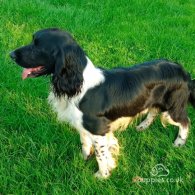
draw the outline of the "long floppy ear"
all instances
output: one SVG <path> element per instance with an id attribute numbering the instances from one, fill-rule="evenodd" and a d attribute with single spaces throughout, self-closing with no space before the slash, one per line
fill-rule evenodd
<path id="1" fill-rule="evenodd" d="M 70 98 L 79 93 L 81 89 L 83 82 L 83 71 L 87 63 L 87 60 L 84 51 L 76 44 L 72 44 L 59 49 L 58 53 L 56 54 L 55 71 L 52 80 L 54 88 L 54 91 L 57 96 L 67 95 Z"/>

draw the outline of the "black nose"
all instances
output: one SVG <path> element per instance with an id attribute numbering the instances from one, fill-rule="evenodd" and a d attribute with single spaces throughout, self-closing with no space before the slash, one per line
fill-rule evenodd
<path id="1" fill-rule="evenodd" d="M 16 55 L 14 51 L 12 52 L 10 52 L 10 56 L 14 61 L 16 59 Z"/>

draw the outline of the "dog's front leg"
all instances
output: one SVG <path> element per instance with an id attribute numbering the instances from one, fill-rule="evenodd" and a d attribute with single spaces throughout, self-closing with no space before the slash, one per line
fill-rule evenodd
<path id="1" fill-rule="evenodd" d="M 90 158 L 94 151 L 93 149 L 92 136 L 93 135 L 90 135 L 87 131 L 84 131 L 80 132 L 80 138 L 82 146 L 82 153 L 85 160 L 88 160 Z"/>
<path id="2" fill-rule="evenodd" d="M 104 136 L 93 135 L 93 142 L 95 149 L 95 153 L 99 168 L 98 172 L 96 172 L 95 177 L 102 178 L 108 178 L 110 174 L 110 171 L 116 167 L 116 165 L 115 161 L 112 156 L 110 151 L 109 150 L 109 141 L 106 135 Z"/>

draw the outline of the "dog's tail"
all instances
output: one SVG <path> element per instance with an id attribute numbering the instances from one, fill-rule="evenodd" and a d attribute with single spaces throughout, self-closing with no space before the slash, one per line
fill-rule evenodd
<path id="1" fill-rule="evenodd" d="M 189 81 L 189 86 L 190 94 L 189 101 L 195 109 L 195 79 Z"/>

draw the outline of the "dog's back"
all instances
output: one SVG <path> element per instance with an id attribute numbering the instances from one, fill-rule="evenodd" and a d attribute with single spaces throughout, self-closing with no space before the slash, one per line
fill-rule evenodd
<path id="1" fill-rule="evenodd" d="M 128 68 L 117 68 L 110 70 L 104 70 L 105 82 L 93 88 L 88 90 L 80 103 L 80 109 L 86 114 L 103 116 L 112 121 L 117 119 L 117 118 L 129 116 L 133 117 L 138 113 L 148 108 L 152 108 L 154 107 L 158 108 L 162 111 L 170 111 L 174 108 L 174 113 L 178 108 L 181 112 L 181 107 L 185 109 L 189 98 L 190 92 L 188 85 L 190 78 L 188 73 L 184 71 L 182 67 L 175 63 L 170 62 L 166 60 L 157 60 L 151 62 L 145 63 Z M 93 102 L 97 102 L 92 108 Z M 175 101 L 179 105 L 175 105 Z M 182 106 L 179 106 L 180 102 Z"/>

